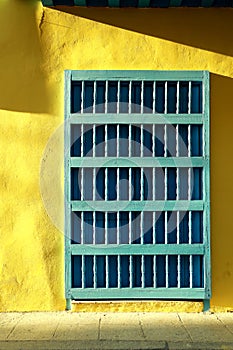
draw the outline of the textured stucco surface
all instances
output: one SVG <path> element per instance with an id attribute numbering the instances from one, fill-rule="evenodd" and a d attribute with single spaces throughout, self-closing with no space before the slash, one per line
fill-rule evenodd
<path id="1" fill-rule="evenodd" d="M 29 1 L 11 0 L 0 3 L 0 130 L 1 134 L 0 141 L 1 182 L 0 191 L 1 204 L 0 215 L 1 242 L 0 249 L 0 311 L 64 310 L 65 304 L 64 295 L 63 211 L 62 159 L 63 153 L 62 128 L 63 118 L 63 73 L 65 69 L 109 69 L 210 70 L 211 76 L 211 230 L 213 296 L 210 307 L 215 310 L 233 309 L 233 260 L 232 247 L 233 243 L 232 206 L 233 189 L 232 184 L 232 140 L 233 114 L 232 110 L 233 74 L 232 43 L 233 9 L 163 9 L 145 10 L 127 9 L 123 10 L 62 8 L 67 12 L 44 8 L 39 1 Z M 140 310 L 158 309 L 167 311 L 185 307 L 175 303 L 145 304 L 140 305 Z M 185 308 L 199 311 L 199 304 L 187 303 Z M 127 307 L 131 311 L 139 307 L 136 302 Z M 90 308 L 99 310 L 100 306 L 93 304 Z M 86 305 L 74 307 L 85 311 Z"/>

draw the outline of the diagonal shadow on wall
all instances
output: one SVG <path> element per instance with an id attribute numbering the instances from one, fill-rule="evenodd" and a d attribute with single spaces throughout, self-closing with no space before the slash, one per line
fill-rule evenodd
<path id="1" fill-rule="evenodd" d="M 215 8 L 182 8 L 150 9 L 141 9 L 127 8 L 121 9 L 99 8 L 69 7 L 65 6 L 57 6 L 56 9 L 65 12 L 95 21 L 136 32 L 141 33 L 174 42 L 230 56 L 233 56 L 233 45 L 229 45 L 232 41 L 233 23 L 233 9 Z"/>

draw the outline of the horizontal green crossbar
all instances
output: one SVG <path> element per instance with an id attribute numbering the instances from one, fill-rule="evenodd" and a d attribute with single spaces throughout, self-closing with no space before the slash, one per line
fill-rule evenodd
<path id="1" fill-rule="evenodd" d="M 182 0 L 170 0 L 169 6 L 172 7 L 177 7 L 181 6 Z"/>
<path id="2" fill-rule="evenodd" d="M 72 114 L 67 116 L 68 120 L 67 121 L 72 124 L 202 124 L 204 120 L 203 115 L 199 114 L 184 115 L 170 114 L 108 114 L 90 114 L 86 113 L 82 114 L 76 113 L 78 114 Z"/>
<path id="3" fill-rule="evenodd" d="M 131 80 L 138 81 L 136 80 L 145 81 L 149 81 L 153 80 L 160 81 L 160 80 L 165 81 L 175 80 L 176 81 L 187 81 L 194 80 L 199 81 L 203 79 L 205 71 L 162 71 L 140 70 L 136 71 L 134 70 L 130 70 L 122 72 L 121 70 L 100 70 L 102 71 L 88 70 L 83 71 L 81 70 L 71 71 L 71 80 L 75 81 L 86 80 L 84 81 L 92 80 L 90 81 L 102 80 L 106 81 L 107 80 Z"/>
<path id="4" fill-rule="evenodd" d="M 192 2 L 186 4 L 188 5 L 185 6 L 202 7 L 216 7 L 216 5 L 214 5 L 214 0 L 202 0 L 200 6 L 199 4 L 195 6 L 194 6 Z M 67 0 L 63 0 L 61 4 L 63 5 L 76 6 L 87 6 L 87 1 L 85 0 L 73 0 L 73 4 L 72 4 Z M 138 4 L 134 7 L 142 8 L 146 8 L 151 7 L 150 4 L 150 0 L 138 0 Z M 183 6 L 182 5 L 182 0 L 170 0 L 169 4 L 165 7 L 185 7 Z M 120 0 L 108 0 L 108 6 L 111 7 L 119 8 L 120 6 Z M 54 0 L 42 0 L 42 4 L 45 6 L 57 6 L 54 4 Z M 228 3 L 223 1 L 222 4 L 223 7 L 232 7 L 232 4 L 226 4 Z M 95 3 L 91 6 L 98 6 L 98 0 L 96 0 L 96 5 Z M 123 8 L 125 6 L 126 8 L 127 4 L 122 3 Z M 161 4 L 157 6 L 162 8 Z"/>
<path id="5" fill-rule="evenodd" d="M 54 6 L 53 1 L 54 0 L 42 0 L 43 5 L 46 6 Z"/>
<path id="6" fill-rule="evenodd" d="M 169 287 L 169 288 L 113 288 L 106 289 L 108 288 L 87 288 L 83 289 L 79 288 L 71 289 L 71 299 L 102 299 L 106 298 L 113 299 L 118 299 L 122 298 L 127 299 L 148 299 L 152 298 L 173 299 L 204 299 L 206 295 L 205 290 L 200 288 L 193 289 L 187 288 L 173 288 Z"/>
<path id="7" fill-rule="evenodd" d="M 165 201 L 106 201 L 71 201 L 71 209 L 74 211 L 107 211 L 105 212 L 112 211 L 186 211 L 191 210 L 202 211 L 204 205 L 203 201 L 199 200 L 188 201 L 182 200 L 178 201 L 172 200 Z"/>
<path id="8" fill-rule="evenodd" d="M 204 245 L 200 244 L 142 244 L 144 245 L 136 244 L 128 244 L 116 245 L 112 244 L 104 245 L 86 245 L 74 244 L 70 246 L 72 255 L 132 255 L 204 255 Z"/>
<path id="9" fill-rule="evenodd" d="M 201 6 L 206 7 L 211 7 L 213 5 L 214 1 L 215 0 L 202 0 L 201 2 Z"/>
<path id="10" fill-rule="evenodd" d="M 184 157 L 175 158 L 173 157 L 169 158 L 159 157 L 155 158 L 149 157 L 143 157 L 145 158 L 139 157 L 124 158 L 106 157 L 98 157 L 94 158 L 90 157 L 71 158 L 69 163 L 71 167 L 78 167 L 76 168 L 82 167 L 97 168 L 104 167 L 108 168 L 115 167 L 151 167 L 149 168 L 158 167 L 203 167 L 205 163 L 204 158 L 200 157 L 192 157 L 194 158 Z"/>
<path id="11" fill-rule="evenodd" d="M 74 5 L 81 6 L 86 6 L 87 4 L 86 5 L 86 0 L 74 0 Z"/>
<path id="12" fill-rule="evenodd" d="M 109 7 L 119 7 L 120 5 L 120 0 L 108 0 L 108 3 Z"/>
<path id="13" fill-rule="evenodd" d="M 148 7 L 150 6 L 150 0 L 138 0 L 138 7 L 145 7 L 143 8 Z"/>

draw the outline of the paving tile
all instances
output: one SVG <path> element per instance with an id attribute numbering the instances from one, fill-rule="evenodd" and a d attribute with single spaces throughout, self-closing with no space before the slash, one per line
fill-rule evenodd
<path id="1" fill-rule="evenodd" d="M 180 316 L 183 323 L 185 327 L 191 336 L 192 340 L 195 342 L 225 342 L 229 342 L 233 341 L 232 335 L 221 322 L 217 319 L 216 315 L 212 314 L 189 314 L 181 313 Z"/>
<path id="2" fill-rule="evenodd" d="M 53 313 L 38 312 L 34 313 L 25 313 L 16 325 L 14 329 L 11 333 L 8 338 L 10 340 L 28 340 L 33 339 L 31 340 L 42 339 L 51 339 L 58 325 L 60 317 L 60 313 Z"/>
<path id="3" fill-rule="evenodd" d="M 97 340 L 99 336 L 99 324 L 97 323 L 89 323 L 83 324 L 85 323 L 77 324 L 79 323 L 71 324 L 61 323 L 58 327 L 54 335 L 53 339 L 56 340 Z"/>
<path id="4" fill-rule="evenodd" d="M 226 326 L 229 331 L 233 334 L 233 313 L 217 313 L 216 315 L 221 322 Z"/>
<path id="5" fill-rule="evenodd" d="M 142 324 L 143 331 L 147 340 L 166 341 L 189 341 L 191 340 L 188 334 L 182 324 L 177 314 L 173 313 L 165 313 L 167 314 L 159 313 L 147 313 L 140 315 L 141 324 Z"/>
<path id="6" fill-rule="evenodd" d="M 143 332 L 139 323 L 139 319 L 137 313 L 108 313 L 102 315 L 101 319 L 100 330 L 100 339 L 124 340 L 142 340 L 145 338 Z"/>
<path id="7" fill-rule="evenodd" d="M 65 322 L 68 324 L 81 323 L 96 322 L 98 323 L 102 313 L 84 312 L 78 313 L 80 312 L 63 312 L 62 311 L 60 320 L 64 323 Z"/>
<path id="8" fill-rule="evenodd" d="M 22 313 L 0 313 L 0 340 L 6 340 L 10 335 L 15 328 L 17 324 L 24 316 L 24 314 Z"/>

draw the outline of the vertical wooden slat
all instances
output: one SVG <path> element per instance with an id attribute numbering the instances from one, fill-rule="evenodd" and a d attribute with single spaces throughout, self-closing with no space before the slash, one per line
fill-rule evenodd
<path id="1" fill-rule="evenodd" d="M 95 158 L 96 154 L 96 126 L 97 125 L 93 124 L 93 158 Z"/>
<path id="2" fill-rule="evenodd" d="M 142 81 L 141 84 L 141 104 L 140 113 L 143 114 L 144 106 L 144 81 Z"/>
<path id="3" fill-rule="evenodd" d="M 177 211 L 177 245 L 181 244 L 180 243 L 180 213 L 181 212 Z M 178 263 L 177 270 L 178 282 L 177 280 L 178 284 L 178 288 L 180 288 L 181 282 L 180 284 L 181 278 L 181 259 L 179 254 L 178 257 Z"/>
<path id="4" fill-rule="evenodd" d="M 143 236 L 144 232 L 143 233 L 144 229 L 144 213 L 143 210 L 140 214 L 140 243 L 143 244 L 144 242 L 144 240 Z"/>
<path id="5" fill-rule="evenodd" d="M 168 106 L 168 83 L 166 80 L 165 85 L 165 100 L 164 113 L 167 114 Z"/>
<path id="6" fill-rule="evenodd" d="M 180 83 L 178 80 L 177 84 L 177 88 L 176 101 L 176 114 L 179 114 L 179 95 L 180 87 Z"/>
<path id="7" fill-rule="evenodd" d="M 154 255 L 153 260 L 153 285 L 155 289 L 157 286 L 157 276 L 156 261 L 156 255 Z"/>
<path id="8" fill-rule="evenodd" d="M 141 284 L 142 288 L 145 288 L 145 262 L 144 255 L 142 255 L 141 262 L 141 276 L 142 276 L 141 280 Z"/>
<path id="9" fill-rule="evenodd" d="M 206 209 L 203 214 L 204 237 L 204 241 L 206 248 L 206 253 L 204 257 L 204 266 L 205 270 L 204 277 L 204 285 L 206 293 L 206 299 L 209 299 L 211 295 L 211 267 L 210 263 L 211 259 L 210 240 L 210 132 L 209 119 L 210 115 L 209 104 L 209 87 L 210 81 L 209 72 L 205 71 L 203 75 L 203 106 L 202 110 L 205 116 L 204 130 L 203 141 L 204 139 L 203 151 L 204 151 L 203 155 L 206 161 L 203 171 L 204 171 L 203 180 L 203 197 L 205 204 Z M 208 307 L 208 302 L 204 302 L 204 308 L 207 304 Z"/>
<path id="10" fill-rule="evenodd" d="M 106 270 L 105 274 L 106 272 L 106 288 L 109 288 L 109 257 L 110 256 L 106 255 L 105 260 L 106 267 L 105 272 Z"/>
<path id="11" fill-rule="evenodd" d="M 188 90 L 188 114 L 192 113 L 191 112 L 191 97 L 192 99 L 191 92 L 191 81 L 189 81 Z"/>
<path id="12" fill-rule="evenodd" d="M 156 131 L 155 126 L 155 124 L 153 124 L 152 129 L 152 157 L 155 157 L 155 140 L 156 134 L 155 129 Z"/>
<path id="13" fill-rule="evenodd" d="M 168 143 L 167 136 L 167 124 L 165 124 L 164 127 L 164 157 L 167 157 L 167 147 Z"/>
<path id="14" fill-rule="evenodd" d="M 181 275 L 181 262 L 180 255 L 178 255 L 178 261 L 177 274 L 178 278 L 177 283 L 178 288 L 182 287 L 181 286 L 181 282 L 180 284 L 181 278 L 180 279 Z"/>
<path id="15" fill-rule="evenodd" d="M 188 200 L 191 201 L 192 195 L 192 186 L 193 188 L 192 183 L 192 172 L 193 172 L 192 168 L 189 167 L 188 170 Z"/>
<path id="16" fill-rule="evenodd" d="M 154 167 L 153 166 L 152 173 L 152 200 L 155 201 L 156 197 L 156 191 L 155 193 L 156 185 L 156 181 L 155 176 L 156 170 L 155 172 L 156 168 Z"/>
<path id="17" fill-rule="evenodd" d="M 117 155 L 117 159 L 119 157 L 120 145 L 121 139 L 120 141 L 119 134 L 119 129 L 120 127 L 118 123 L 117 125 L 117 141 L 116 139 L 117 146 L 116 144 L 117 148 L 117 153 L 116 151 Z"/>
<path id="18" fill-rule="evenodd" d="M 85 287 L 85 260 L 84 262 L 85 258 L 83 254 L 82 256 L 82 289 L 86 288 Z"/>
<path id="19" fill-rule="evenodd" d="M 129 128 L 129 132 L 128 147 L 128 153 L 129 157 L 131 157 L 132 149 L 132 127 L 130 123 Z"/>
<path id="20" fill-rule="evenodd" d="M 82 83 L 81 87 L 82 85 L 81 90 L 81 114 L 83 114 L 84 110 L 84 81 L 82 81 Z"/>
<path id="21" fill-rule="evenodd" d="M 84 153 L 84 126 L 85 125 L 81 124 L 81 133 L 80 137 L 81 141 L 81 157 L 83 157 Z"/>
<path id="22" fill-rule="evenodd" d="M 152 218 L 153 222 L 153 244 L 156 244 L 156 214 L 154 210 L 153 212 L 152 216 L 153 214 L 153 220 Z"/>
<path id="23" fill-rule="evenodd" d="M 154 80 L 153 85 L 153 113 L 156 113 L 155 107 L 156 103 L 156 83 Z"/>
<path id="24" fill-rule="evenodd" d="M 132 110 L 132 80 L 130 80 L 129 85 L 129 114 L 131 114 Z"/>
<path id="25" fill-rule="evenodd" d="M 109 213 L 105 212 L 105 220 L 104 227 L 105 241 L 105 245 L 109 244 L 108 243 L 108 214 Z"/>
<path id="26" fill-rule="evenodd" d="M 96 213 L 97 212 L 93 211 L 93 243 L 95 246 L 96 242 Z"/>
<path id="27" fill-rule="evenodd" d="M 166 288 L 169 288 L 169 268 L 168 259 L 168 255 L 166 255 L 165 264 L 166 265 L 165 268 L 166 282 Z"/>
<path id="28" fill-rule="evenodd" d="M 93 101 L 93 114 L 97 113 L 96 112 L 96 105 L 97 91 L 97 84 L 95 80 L 94 82 L 94 86 Z"/>
<path id="29" fill-rule="evenodd" d="M 117 194 L 117 201 L 119 201 L 120 195 L 120 169 L 118 166 L 117 171 L 117 186 L 116 190 Z"/>
<path id="30" fill-rule="evenodd" d="M 168 170 L 166 167 L 164 170 L 164 200 L 167 200 L 168 190 Z"/>
<path id="31" fill-rule="evenodd" d="M 130 255 L 129 268 L 130 285 L 130 288 L 134 287 L 133 286 L 133 262 L 132 255 Z M 132 242 L 132 212 L 129 212 L 129 243 L 131 246 Z M 131 168 L 130 169 L 131 171 Z"/>
<path id="32" fill-rule="evenodd" d="M 105 87 L 105 115 L 108 111 L 108 80 L 106 80 Z"/>
<path id="33" fill-rule="evenodd" d="M 81 212 L 81 229 L 80 236 L 81 236 L 80 238 L 81 244 L 84 244 L 84 212 Z"/>
<path id="34" fill-rule="evenodd" d="M 190 255 L 189 260 L 189 265 L 190 275 L 189 273 L 190 279 L 189 284 L 190 288 L 193 288 L 193 257 L 194 256 Z"/>
<path id="35" fill-rule="evenodd" d="M 133 288 L 133 259 L 132 255 L 130 255 L 129 260 L 129 268 L 130 284 L 130 288 Z"/>
<path id="36" fill-rule="evenodd" d="M 117 86 L 117 114 L 119 114 L 120 108 L 120 82 L 118 79 Z"/>
<path id="37" fill-rule="evenodd" d="M 117 258 L 117 267 L 118 281 L 118 288 L 121 288 L 121 270 L 120 259 L 120 255 L 118 255 Z"/>
<path id="38" fill-rule="evenodd" d="M 64 170 L 65 184 L 64 188 L 65 192 L 64 196 L 65 218 L 64 217 L 65 249 L 65 286 L 66 308 L 67 310 L 71 309 L 71 292 L 70 294 L 72 280 L 71 271 L 71 253 L 70 255 L 71 247 L 71 216 L 74 215 L 71 211 L 71 197 L 70 168 L 70 158 L 71 136 L 71 127 L 68 121 L 70 117 L 71 109 L 71 71 L 65 71 L 65 108 L 64 113 L 65 113 L 64 136 Z"/>
<path id="39" fill-rule="evenodd" d="M 143 157 L 143 151 L 144 147 L 143 142 L 144 142 L 143 135 L 143 124 L 141 124 L 140 127 L 140 139 L 141 137 L 140 144 L 140 157 Z"/>
<path id="40" fill-rule="evenodd" d="M 166 210 L 164 214 L 165 220 L 164 218 L 165 222 L 165 244 L 169 243 L 168 242 L 168 213 Z"/>
<path id="41" fill-rule="evenodd" d="M 132 198 L 132 168 L 129 168 L 129 199 L 131 202 Z"/>
<path id="42" fill-rule="evenodd" d="M 93 260 L 93 269 L 94 285 L 94 289 L 98 288 L 97 287 L 97 257 L 98 256 L 94 255 Z"/>
<path id="43" fill-rule="evenodd" d="M 145 169 L 141 168 L 140 186 L 141 187 L 140 190 L 140 200 L 142 201 L 144 198 L 144 193 L 143 189 L 144 181 L 143 176 L 144 178 L 143 174 L 144 176 L 144 170 Z"/>
<path id="44" fill-rule="evenodd" d="M 81 188 L 81 201 L 85 200 L 84 199 L 84 185 L 85 187 L 84 178 L 84 170 L 85 169 L 81 168 L 81 176 L 80 174 L 81 178 L 80 180 Z"/>
<path id="45" fill-rule="evenodd" d="M 192 244 L 192 212 L 191 209 L 188 213 L 188 221 L 189 237 L 189 244 Z"/>
<path id="46" fill-rule="evenodd" d="M 118 210 L 117 215 L 117 243 L 119 246 L 120 242 L 120 216 L 119 218 L 120 214 Z"/>

